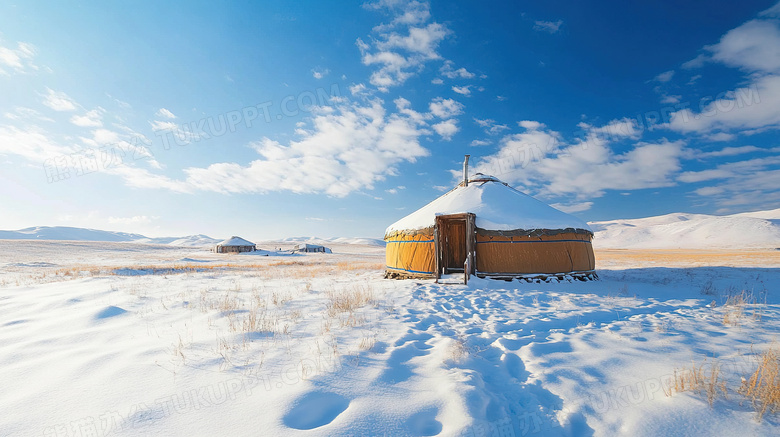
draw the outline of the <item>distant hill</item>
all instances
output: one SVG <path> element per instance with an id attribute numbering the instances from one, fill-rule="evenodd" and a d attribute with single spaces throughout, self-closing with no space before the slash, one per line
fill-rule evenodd
<path id="1" fill-rule="evenodd" d="M 294 243 L 305 243 L 325 245 L 328 243 L 347 244 L 360 245 L 379 246 L 384 247 L 385 243 L 382 239 L 364 238 L 334 237 L 327 238 L 305 237 L 290 237 L 278 241 Z"/>
<path id="2" fill-rule="evenodd" d="M 693 249 L 703 249 L 780 248 L 780 208 L 775 210 L 752 212 L 723 216 L 683 213 L 675 213 L 654 217 L 588 222 L 595 234 L 593 243 L 595 248 L 658 249 L 686 248 Z M 50 227 L 40 226 L 11 231 L 0 230 L 0 239 L 17 239 L 125 242 L 191 247 L 205 247 L 214 245 L 221 241 L 201 234 L 182 237 L 164 237 L 152 238 L 139 234 L 70 227 Z M 326 238 L 304 237 L 290 237 L 279 241 L 291 243 L 334 244 L 350 244 L 382 247 L 386 244 L 382 239 L 336 237 Z"/>
<path id="3" fill-rule="evenodd" d="M 42 226 L 38 227 L 32 227 L 14 231 L 6 231 L 0 230 L 0 239 L 16 239 L 54 240 L 85 241 L 127 242 L 192 247 L 203 247 L 213 245 L 221 241 L 204 235 L 197 235 L 182 237 L 166 237 L 152 238 L 139 234 L 70 227 L 51 227 Z"/>
<path id="4" fill-rule="evenodd" d="M 593 243 L 595 248 L 637 248 L 658 249 L 681 248 L 699 249 L 716 248 L 731 249 L 754 248 L 780 248 L 780 209 L 774 210 L 753 212 L 722 216 L 682 213 L 676 213 L 653 217 L 592 222 L 588 223 L 596 234 Z"/>

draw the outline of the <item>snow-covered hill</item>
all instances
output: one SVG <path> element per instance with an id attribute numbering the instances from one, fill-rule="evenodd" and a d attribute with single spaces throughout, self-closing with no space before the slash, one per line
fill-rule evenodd
<path id="1" fill-rule="evenodd" d="M 700 249 L 719 248 L 730 249 L 753 248 L 773 248 L 780 247 L 780 209 L 737 214 L 725 216 L 718 216 L 699 214 L 677 213 L 638 219 L 626 219 L 592 222 L 588 223 L 595 232 L 594 248 Z"/>
<path id="2" fill-rule="evenodd" d="M 132 241 L 138 243 L 158 244 L 162 244 L 174 246 L 195 247 L 200 247 L 213 246 L 222 240 L 215 239 L 202 234 L 194 235 L 182 237 L 170 237 L 148 238 L 145 237 L 142 239 Z"/>
<path id="3" fill-rule="evenodd" d="M 203 247 L 213 245 L 220 241 L 204 235 L 195 235 L 183 237 L 165 237 L 151 238 L 138 234 L 71 227 L 55 226 L 57 227 L 37 226 L 14 231 L 8 231 L 0 230 L 0 239 L 26 239 L 72 241 L 94 241 L 117 242 L 127 242 L 192 247 Z"/>
<path id="4" fill-rule="evenodd" d="M 0 239 L 27 239 L 50 240 L 92 241 L 127 242 L 146 238 L 144 235 L 137 234 L 70 227 L 56 226 L 58 227 L 37 226 L 14 231 L 0 231 Z"/>
<path id="5" fill-rule="evenodd" d="M 604 221 L 596 221 L 588 223 L 595 233 L 594 248 L 659 249 L 709 249 L 780 248 L 780 208 L 772 210 L 743 213 L 725 216 L 683 213 L 674 213 L 660 216 L 636 219 L 623 219 Z M 222 241 L 201 234 L 182 237 L 164 237 L 152 238 L 139 234 L 68 227 L 49 227 L 41 226 L 12 231 L 0 231 L 0 239 L 22 239 L 127 242 L 190 247 L 206 247 Z M 306 237 L 289 237 L 275 242 L 350 245 L 385 247 L 382 239 L 334 237 L 326 238 Z"/>
<path id="6" fill-rule="evenodd" d="M 307 243 L 325 245 L 329 243 L 374 246 L 385 246 L 385 242 L 381 239 L 365 238 L 332 237 L 328 238 L 306 237 L 289 237 L 278 241 L 294 243 Z"/>

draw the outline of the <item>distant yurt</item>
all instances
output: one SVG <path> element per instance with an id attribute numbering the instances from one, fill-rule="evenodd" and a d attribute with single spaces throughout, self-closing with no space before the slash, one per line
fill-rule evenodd
<path id="1" fill-rule="evenodd" d="M 508 278 L 569 275 L 582 279 L 594 278 L 595 259 L 591 243 L 593 232 L 585 222 L 550 206 L 513 188 L 494 177 L 478 174 L 465 182 L 418 210 L 389 226 L 385 232 L 386 252 L 386 278 L 440 278 L 442 274 L 465 272 L 481 277 Z"/>
<path id="2" fill-rule="evenodd" d="M 214 247 L 213 251 L 217 253 L 234 253 L 251 252 L 256 250 L 256 246 L 255 244 L 237 236 L 233 236 L 219 243 Z"/>
<path id="3" fill-rule="evenodd" d="M 331 249 L 323 246 L 319 245 L 305 243 L 303 244 L 299 244 L 294 247 L 292 252 L 318 253 L 332 253 Z"/>

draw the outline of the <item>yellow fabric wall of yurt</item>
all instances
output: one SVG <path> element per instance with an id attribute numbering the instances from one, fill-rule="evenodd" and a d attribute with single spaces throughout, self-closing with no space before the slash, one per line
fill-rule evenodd
<path id="1" fill-rule="evenodd" d="M 487 235 L 478 230 L 476 241 L 476 267 L 478 272 L 485 273 L 546 274 L 588 271 L 595 269 L 595 259 L 591 243 L 592 235 L 579 233 L 560 233 L 555 235 L 525 236 L 513 236 Z"/>
<path id="2" fill-rule="evenodd" d="M 402 275 L 413 276 L 433 276 L 435 273 L 435 260 L 434 239 L 432 229 L 429 233 L 416 233 L 412 234 L 396 233 L 385 238 L 386 244 L 386 266 L 389 271 Z"/>

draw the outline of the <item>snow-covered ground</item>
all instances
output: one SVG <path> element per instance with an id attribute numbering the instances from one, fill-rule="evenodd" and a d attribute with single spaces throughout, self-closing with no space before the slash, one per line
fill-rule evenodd
<path id="1" fill-rule="evenodd" d="M 5 240 L 0 245 L 0 435 L 90 436 L 95 435 L 465 435 L 469 436 L 648 435 L 779 435 L 778 416 L 767 415 L 759 423 L 750 405 L 736 391 L 743 376 L 754 369 L 754 356 L 777 342 L 780 329 L 780 251 L 679 252 L 675 251 L 596 251 L 600 281 L 534 284 L 474 279 L 466 286 L 449 277 L 442 282 L 383 280 L 384 250 L 380 245 L 331 241 L 332 254 L 270 256 L 217 254 L 191 248 L 139 244 Z M 707 366 L 715 359 L 719 363 L 729 391 L 710 407 L 704 395 L 690 392 L 664 394 L 673 372 L 695 363 Z M 728 297 L 745 292 L 745 305 L 726 305 Z M 267 249 L 287 243 L 267 241 Z"/>

